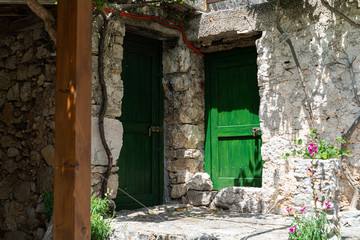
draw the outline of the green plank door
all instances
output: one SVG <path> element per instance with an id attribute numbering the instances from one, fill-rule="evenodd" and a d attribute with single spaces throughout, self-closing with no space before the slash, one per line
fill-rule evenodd
<path id="1" fill-rule="evenodd" d="M 210 54 L 206 58 L 206 116 L 207 120 L 205 155 L 205 170 L 210 174 L 214 184 L 214 189 L 219 189 L 231 186 L 246 186 L 261 187 L 262 173 L 262 161 L 260 152 L 261 144 L 261 135 L 253 136 L 252 128 L 259 127 L 259 118 L 258 114 L 260 101 L 257 80 L 256 49 L 251 47 Z"/>
<path id="2" fill-rule="evenodd" d="M 161 101 L 162 97 L 161 88 L 161 58 L 160 60 L 161 47 L 160 42 L 142 37 L 127 34 L 124 41 L 124 51 L 122 79 L 124 86 L 124 95 L 122 103 L 122 114 L 119 119 L 123 124 L 124 129 L 123 140 L 123 144 L 118 161 L 119 172 L 119 187 L 136 199 L 147 206 L 152 206 L 160 203 L 162 196 L 162 180 L 162 154 L 162 141 L 161 133 L 153 133 L 149 137 L 149 128 L 152 126 L 161 126 L 162 120 L 161 111 Z M 143 207 L 120 190 L 115 201 L 118 209 L 131 209 Z"/>

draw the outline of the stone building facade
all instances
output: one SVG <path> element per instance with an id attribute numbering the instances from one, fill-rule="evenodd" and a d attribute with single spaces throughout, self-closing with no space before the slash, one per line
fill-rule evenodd
<path id="1" fill-rule="evenodd" d="M 161 82 L 163 110 L 163 120 L 160 136 L 163 146 L 158 165 L 162 168 L 159 174 L 161 197 L 159 203 L 175 200 L 198 205 L 227 208 L 247 212 L 261 212 L 284 213 L 285 207 L 299 200 L 298 191 L 302 186 L 298 160 L 277 158 L 286 152 L 290 152 L 290 143 L 295 138 L 305 138 L 311 127 L 304 93 L 291 52 L 282 35 L 276 30 L 274 9 L 266 3 L 256 1 L 249 7 L 246 0 L 212 4 L 206 13 L 200 3 L 196 5 L 197 11 L 189 22 L 186 34 L 190 42 L 205 53 L 205 59 L 187 46 L 180 31 L 172 29 L 151 20 L 141 20 L 117 16 L 110 19 L 105 38 L 105 74 L 108 98 L 108 107 L 105 117 L 105 134 L 114 158 L 118 159 L 125 142 L 125 122 L 120 121 L 122 114 L 122 102 L 127 93 L 122 78 L 126 36 L 132 33 L 161 42 Z M 0 166 L 0 233 L 0 238 L 11 239 L 41 239 L 45 231 L 43 195 L 45 191 L 51 191 L 54 161 L 54 126 L 55 52 L 42 27 L 20 34 L 0 37 L 0 155 L 2 160 Z M 206 167 L 205 155 L 207 116 L 205 101 L 207 79 L 205 60 L 209 53 L 252 47 L 256 47 L 257 57 L 257 83 L 260 97 L 259 112 L 262 145 L 261 156 L 263 161 L 262 176 L 262 188 L 230 186 L 226 188 L 213 190 L 213 185 L 208 175 L 204 174 Z M 350 73 L 347 67 L 336 62 L 346 64 L 346 56 L 350 59 L 357 57 L 352 67 L 358 85 L 360 69 L 359 51 L 360 32 L 321 6 L 320 1 L 311 0 L 300 6 L 284 8 L 281 25 L 293 43 L 303 71 L 314 114 L 314 126 L 322 137 L 333 139 L 344 134 L 360 114 L 360 107 L 355 100 Z M 93 26 L 92 139 L 92 191 L 95 195 L 100 193 L 102 177 L 107 165 L 106 155 L 99 137 L 97 117 L 102 99 L 97 72 L 99 31 L 102 25 L 102 18 L 94 16 Z M 326 171 L 325 178 L 337 177 L 338 183 L 331 191 L 342 191 L 338 198 L 332 197 L 332 201 L 340 201 L 340 209 L 346 209 L 349 205 L 353 192 L 348 182 L 334 167 L 329 165 L 330 171 Z M 359 149 L 360 133 L 357 128 L 347 145 L 353 156 L 349 160 L 353 176 L 359 181 Z M 112 190 L 110 198 L 117 199 L 121 165 L 114 161 L 108 187 Z M 337 6 L 345 13 L 356 20 L 359 10 L 356 1 L 348 1 L 346 5 Z M 161 14 L 150 9 L 142 9 L 144 14 Z"/>

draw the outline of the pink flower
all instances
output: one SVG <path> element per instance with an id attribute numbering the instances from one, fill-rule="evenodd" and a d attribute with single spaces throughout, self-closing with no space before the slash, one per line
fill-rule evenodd
<path id="1" fill-rule="evenodd" d="M 290 233 L 294 233 L 296 230 L 296 226 L 294 226 L 289 229 L 290 231 Z"/>
<path id="2" fill-rule="evenodd" d="M 312 158 L 318 151 L 318 145 L 317 147 L 315 143 L 310 143 L 307 149 L 309 150 L 307 151 L 311 154 Z"/>
<path id="3" fill-rule="evenodd" d="M 325 202 L 325 207 L 326 205 L 327 209 L 330 209 L 331 207 L 331 203 L 329 202 Z"/>
<path id="4" fill-rule="evenodd" d="M 304 207 L 299 211 L 302 213 L 305 211 L 306 207 Z"/>
<path id="5" fill-rule="evenodd" d="M 318 201 L 318 197 L 316 197 L 315 201 Z"/>

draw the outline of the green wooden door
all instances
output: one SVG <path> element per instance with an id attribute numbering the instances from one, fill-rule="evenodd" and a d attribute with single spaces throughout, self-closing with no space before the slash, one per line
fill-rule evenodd
<path id="1" fill-rule="evenodd" d="M 248 186 L 261 187 L 262 173 L 262 161 L 260 152 L 261 144 L 261 138 L 260 133 L 255 137 L 252 128 L 259 128 L 259 116 L 258 116 L 260 100 L 257 79 L 256 51 L 255 47 L 251 47 L 210 54 L 206 56 L 206 123 L 205 170 L 210 174 L 214 184 L 214 189 L 219 189 L 231 186 Z"/>
<path id="2" fill-rule="evenodd" d="M 125 191 L 139 201 L 147 206 L 152 206 L 161 203 L 162 197 L 162 173 L 163 169 L 162 152 L 162 133 L 158 132 L 153 132 L 149 133 L 150 126 L 162 126 L 163 119 L 162 112 L 161 69 L 161 42 L 134 35 L 127 34 L 124 40 L 124 50 L 122 78 L 124 87 L 124 96 L 122 102 L 122 114 L 119 119 L 123 124 L 124 131 L 123 138 L 123 144 L 118 161 L 119 188 Z M 143 207 L 120 190 L 118 190 L 118 194 L 115 201 L 118 209 L 130 209 Z"/>

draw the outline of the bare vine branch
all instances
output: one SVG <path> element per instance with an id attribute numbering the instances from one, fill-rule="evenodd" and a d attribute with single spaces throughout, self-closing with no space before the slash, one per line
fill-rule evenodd
<path id="1" fill-rule="evenodd" d="M 310 98 L 306 90 L 306 84 L 301 67 L 299 62 L 293 45 L 291 40 L 286 32 L 282 29 L 281 24 L 281 23 L 280 0 L 277 0 L 276 11 L 276 27 L 277 29 L 283 37 L 285 41 L 288 45 L 291 51 L 294 60 L 296 65 L 297 70 L 299 74 L 304 92 L 305 93 L 306 103 L 310 117 L 311 125 L 312 128 L 314 128 L 314 120 L 313 113 L 311 105 Z"/>
<path id="2" fill-rule="evenodd" d="M 110 149 L 107 143 L 105 134 L 104 125 L 104 117 L 106 113 L 107 107 L 107 102 L 108 100 L 107 95 L 107 91 L 104 74 L 104 57 L 105 41 L 105 37 L 109 21 L 110 21 L 111 17 L 115 16 L 119 13 L 128 10 L 144 6 L 146 4 L 132 4 L 122 8 L 118 10 L 107 14 L 103 11 L 98 10 L 99 14 L 103 19 L 103 24 L 100 29 L 99 34 L 98 57 L 98 65 L 99 83 L 101 87 L 102 97 L 102 101 L 99 114 L 99 130 L 101 141 L 106 153 L 108 159 L 108 163 L 107 168 L 104 174 L 101 191 L 101 197 L 104 198 L 107 192 L 108 184 L 108 180 L 110 176 L 112 169 L 113 161 L 113 157 Z"/>
<path id="3" fill-rule="evenodd" d="M 108 158 L 108 164 L 107 169 L 104 174 L 102 185 L 101 194 L 102 198 L 104 198 L 107 192 L 108 180 L 111 173 L 113 162 L 113 157 L 105 137 L 104 126 L 104 118 L 107 108 L 107 92 L 105 80 L 104 75 L 104 53 L 105 37 L 108 24 L 111 13 L 107 16 L 103 11 L 100 11 L 100 15 L 102 16 L 103 20 L 103 25 L 99 31 L 100 36 L 98 48 L 98 66 L 99 82 L 101 87 L 102 97 L 102 101 L 99 116 L 99 130 L 101 141 L 103 145 Z"/>
<path id="4" fill-rule="evenodd" d="M 341 18 L 347 22 L 351 25 L 356 28 L 360 28 L 360 24 L 356 23 L 339 11 L 333 7 L 331 7 L 329 3 L 325 0 L 321 0 L 322 5 L 324 6 L 333 13 Z"/>
<path id="5" fill-rule="evenodd" d="M 54 16 L 45 8 L 39 4 L 37 0 L 25 0 L 29 8 L 41 19 L 42 19 L 45 25 L 45 29 L 48 33 L 50 37 L 55 44 L 56 46 L 56 21 Z"/>
<path id="6" fill-rule="evenodd" d="M 345 176 L 350 184 L 350 186 L 354 189 L 354 193 L 350 204 L 350 209 L 356 209 L 360 192 L 360 186 L 353 178 L 350 173 L 349 167 L 348 166 L 345 162 L 344 160 L 344 156 L 342 156 L 342 166 L 343 172 Z M 360 105 L 360 101 L 359 96 L 357 92 L 357 88 L 356 84 L 354 71 L 353 68 L 353 64 L 356 59 L 356 57 L 354 57 L 351 61 L 347 52 L 343 51 L 346 57 L 345 59 L 347 63 L 343 63 L 338 61 L 334 59 L 335 63 L 338 64 L 342 65 L 348 68 L 352 81 L 353 90 L 355 99 L 359 107 Z M 346 142 L 341 144 L 341 149 L 343 150 L 347 148 L 347 143 L 350 138 L 360 124 L 360 115 L 359 115 L 347 131 L 342 137 L 343 137 L 345 141 Z"/>

